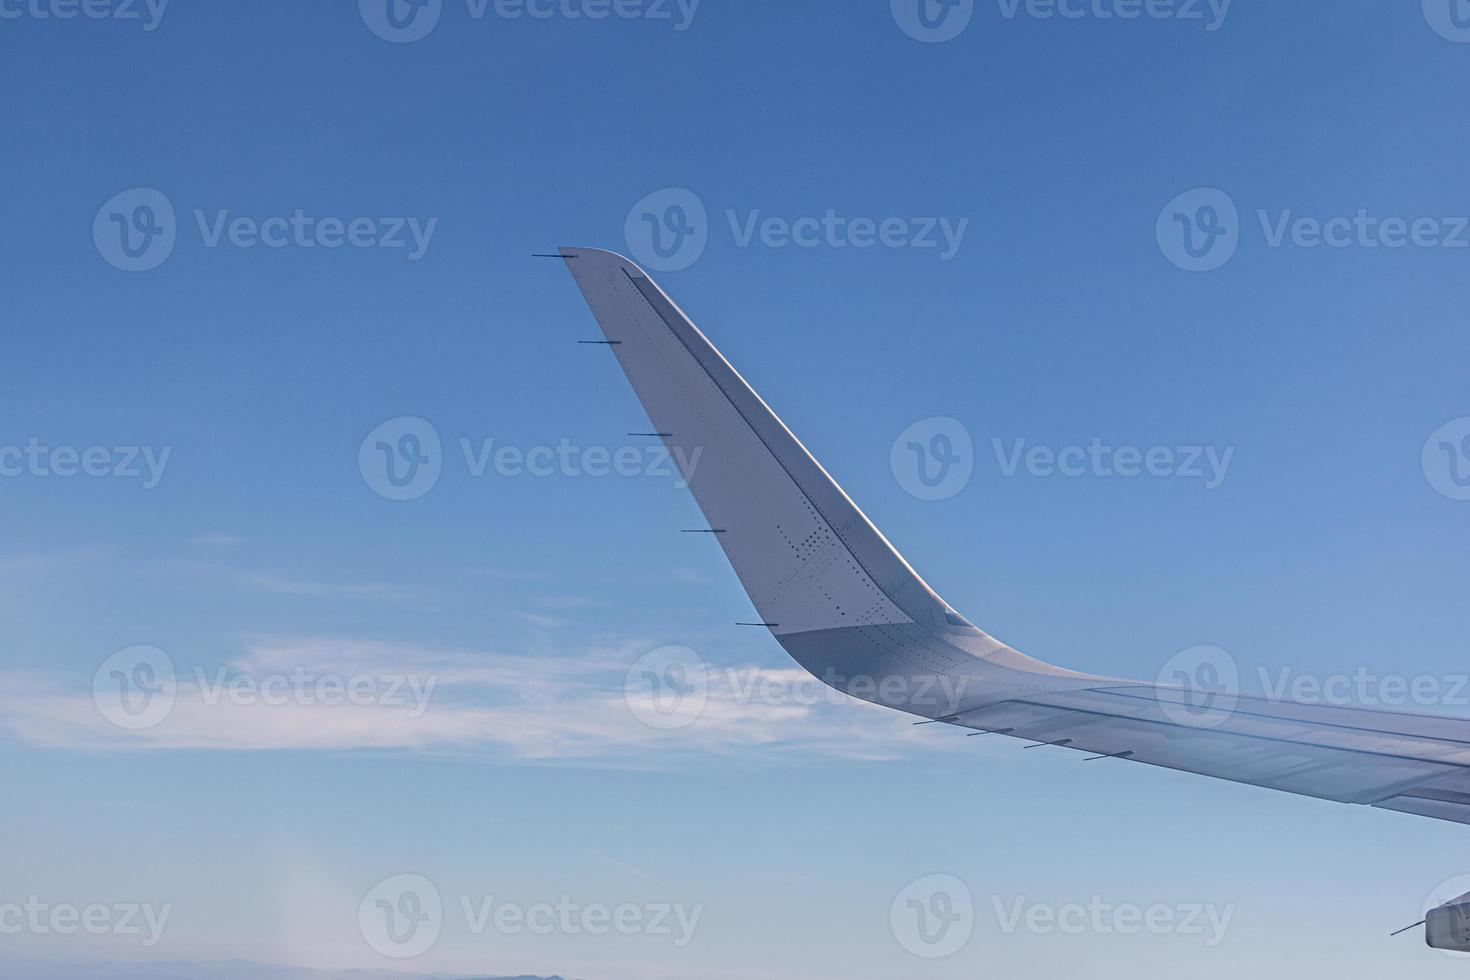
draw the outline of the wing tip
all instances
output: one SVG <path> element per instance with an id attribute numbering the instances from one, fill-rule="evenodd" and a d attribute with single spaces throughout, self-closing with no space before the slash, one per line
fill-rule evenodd
<path id="1" fill-rule="evenodd" d="M 632 276 L 642 278 L 651 278 L 637 263 L 622 254 L 609 250 L 590 247 L 562 246 L 557 250 L 563 258 L 569 261 L 575 260 L 578 266 L 592 265 L 622 269 Z"/>

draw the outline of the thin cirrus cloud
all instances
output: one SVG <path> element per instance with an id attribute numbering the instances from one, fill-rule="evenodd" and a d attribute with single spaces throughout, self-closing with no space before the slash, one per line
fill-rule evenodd
<path id="1" fill-rule="evenodd" d="M 240 573 L 238 579 L 243 585 L 260 591 L 309 598 L 351 599 L 398 605 L 410 605 L 420 601 L 420 596 L 413 591 L 381 583 L 331 583 L 311 581 L 258 573 Z"/>
<path id="2" fill-rule="evenodd" d="M 655 692 L 624 687 L 629 668 L 648 647 L 641 645 L 594 649 L 575 657 L 432 650 L 387 643 L 309 639 L 255 642 L 246 655 L 222 667 L 177 666 L 177 694 L 168 717 L 151 728 L 130 732 L 107 721 L 89 690 L 63 689 L 52 680 L 23 673 L 0 678 L 0 728 L 26 744 L 50 748 L 131 752 L 180 750 L 277 751 L 389 750 L 471 754 L 508 761 L 539 762 L 569 761 L 621 767 L 666 765 L 692 757 L 736 757 L 754 747 L 798 757 L 814 754 L 856 760 L 895 759 L 953 741 L 929 738 L 906 717 L 830 691 L 797 667 L 707 668 L 707 703 L 688 725 L 672 732 L 644 724 Z M 362 684 L 368 696 L 326 704 L 311 692 L 323 677 L 341 685 Z M 308 695 L 295 696 L 298 677 Z"/>

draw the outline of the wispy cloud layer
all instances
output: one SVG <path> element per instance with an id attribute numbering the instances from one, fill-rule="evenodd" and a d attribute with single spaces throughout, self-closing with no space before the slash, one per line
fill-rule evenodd
<path id="1" fill-rule="evenodd" d="M 591 650 L 580 656 L 538 656 L 416 648 L 396 644 L 325 639 L 299 639 L 253 643 L 246 655 L 225 666 L 177 666 L 166 714 L 156 724 L 135 730 L 119 726 L 107 703 L 109 678 L 103 678 L 98 692 L 69 690 L 34 675 L 0 676 L 0 726 L 27 744 L 68 749 L 127 751 L 398 750 L 471 753 L 510 760 L 603 762 L 612 765 L 657 765 L 693 755 L 737 755 L 753 747 L 796 755 L 814 753 L 854 759 L 887 759 L 935 742 L 903 716 L 830 691 L 797 667 L 701 668 L 701 676 L 683 681 L 701 690 L 697 706 L 668 724 L 669 692 L 645 686 L 635 666 L 648 647 L 635 644 Z"/>

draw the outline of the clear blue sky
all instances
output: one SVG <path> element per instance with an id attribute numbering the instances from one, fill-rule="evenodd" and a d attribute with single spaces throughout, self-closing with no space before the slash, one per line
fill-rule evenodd
<path id="1" fill-rule="evenodd" d="M 1432 432 L 1470 414 L 1470 248 L 1454 247 L 1470 140 L 1454 99 L 1470 80 L 1470 44 L 1411 2 L 1238 3 L 1203 20 L 1099 18 L 1120 4 L 1070 5 L 1080 20 L 982 0 L 961 34 L 939 44 L 909 36 L 887 1 L 714 0 L 640 17 L 507 16 L 446 0 L 425 37 L 400 43 L 373 3 L 172 4 L 136 19 L 56 19 L 50 0 L 3 1 L 4 281 L 0 447 L 101 447 L 115 469 L 130 445 L 150 449 L 159 479 L 21 471 L 0 478 L 1 758 L 0 902 L 172 906 L 158 945 L 124 935 L 0 934 L 0 962 L 250 961 L 321 968 L 643 977 L 916 978 L 1189 975 L 1206 980 L 1270 971 L 1290 955 L 1300 976 L 1455 975 L 1462 965 L 1387 931 L 1413 921 L 1430 889 L 1465 871 L 1466 828 L 962 736 L 861 706 L 725 703 L 672 733 L 642 727 L 623 704 L 624 673 L 644 652 L 670 644 L 693 648 L 713 669 L 788 674 L 792 664 L 767 635 L 730 627 L 751 609 L 714 543 L 676 533 L 699 518 L 672 478 L 472 474 L 460 445 L 622 447 L 648 424 L 607 351 L 574 344 L 596 328 L 561 263 L 528 258 L 566 243 L 631 250 L 646 195 L 687 188 L 706 211 L 703 255 L 659 279 L 940 593 L 985 630 L 1035 657 L 1101 673 L 1152 679 L 1173 654 L 1206 643 L 1229 649 L 1252 688 L 1259 669 L 1453 678 L 1465 669 L 1470 505 L 1438 491 L 1421 455 Z M 197 676 L 427 674 L 439 685 L 427 712 L 199 707 Z M 458 898 L 703 907 L 692 942 L 660 936 L 473 933 Z M 1005 473 L 993 446 L 1234 447 L 1224 481 Z M 1006 933 L 994 904 L 1060 906 L 1231 906 L 1227 936 Z M 180 677 L 175 715 L 141 734 L 110 726 L 94 710 L 93 675 L 110 654 L 140 644 L 165 650 Z M 405 873 L 431 879 L 449 907 L 438 943 L 410 961 L 382 958 L 360 934 L 358 904 L 378 882 Z M 752 220 L 821 218 L 968 221 L 957 248 L 778 246 L 741 236 Z M 911 881 L 935 873 L 965 881 L 977 906 L 973 940 L 949 959 L 914 957 L 890 928 L 890 904 Z M 898 433 L 931 416 L 958 419 L 974 441 L 973 478 L 943 501 L 907 493 L 889 460 Z M 399 416 L 425 419 L 442 440 L 439 481 L 415 500 L 385 500 L 358 466 L 367 433 Z M 424 248 L 304 247 L 247 247 L 218 221 L 295 216 L 383 233 L 412 217 Z M 1330 218 L 1431 219 L 1449 245 L 1313 247 L 1270 237 L 1283 217 Z M 1206 187 L 1235 205 L 1234 254 L 1213 271 L 1186 272 L 1166 204 Z M 126 272 L 113 217 L 161 228 L 134 188 L 154 189 L 173 209 L 173 247 L 154 269 Z"/>

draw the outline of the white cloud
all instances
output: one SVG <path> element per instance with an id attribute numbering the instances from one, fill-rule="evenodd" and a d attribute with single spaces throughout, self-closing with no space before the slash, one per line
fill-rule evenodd
<path id="1" fill-rule="evenodd" d="M 162 724 L 140 731 L 125 731 L 106 720 L 89 691 L 66 690 L 32 675 L 0 675 L 0 724 L 25 743 L 56 748 L 123 751 L 196 750 L 409 750 L 541 761 L 562 760 L 622 766 L 657 766 L 693 756 L 737 756 L 753 747 L 793 755 L 821 754 L 851 759 L 891 759 L 928 746 L 951 746 L 964 741 L 934 738 L 932 729 L 914 728 L 911 717 L 832 692 L 797 666 L 707 669 L 708 698 L 701 713 L 685 727 L 670 731 L 644 725 L 654 692 L 623 692 L 629 668 L 649 647 L 635 644 L 592 650 L 575 658 L 425 649 L 388 643 L 311 639 L 258 641 L 226 669 L 179 664 L 174 706 Z M 338 680 L 337 692 L 356 681 L 374 694 L 355 703 L 323 703 L 323 678 Z M 259 695 L 268 690 L 286 694 L 268 703 Z M 247 694 L 243 701 L 231 696 L 231 683 Z"/>
<path id="2" fill-rule="evenodd" d="M 240 573 L 238 577 L 240 582 L 251 588 L 267 592 L 310 598 L 329 598 L 362 600 L 401 605 L 413 604 L 419 600 L 418 595 L 412 591 L 381 583 L 330 583 L 309 581 L 259 573 Z"/>

